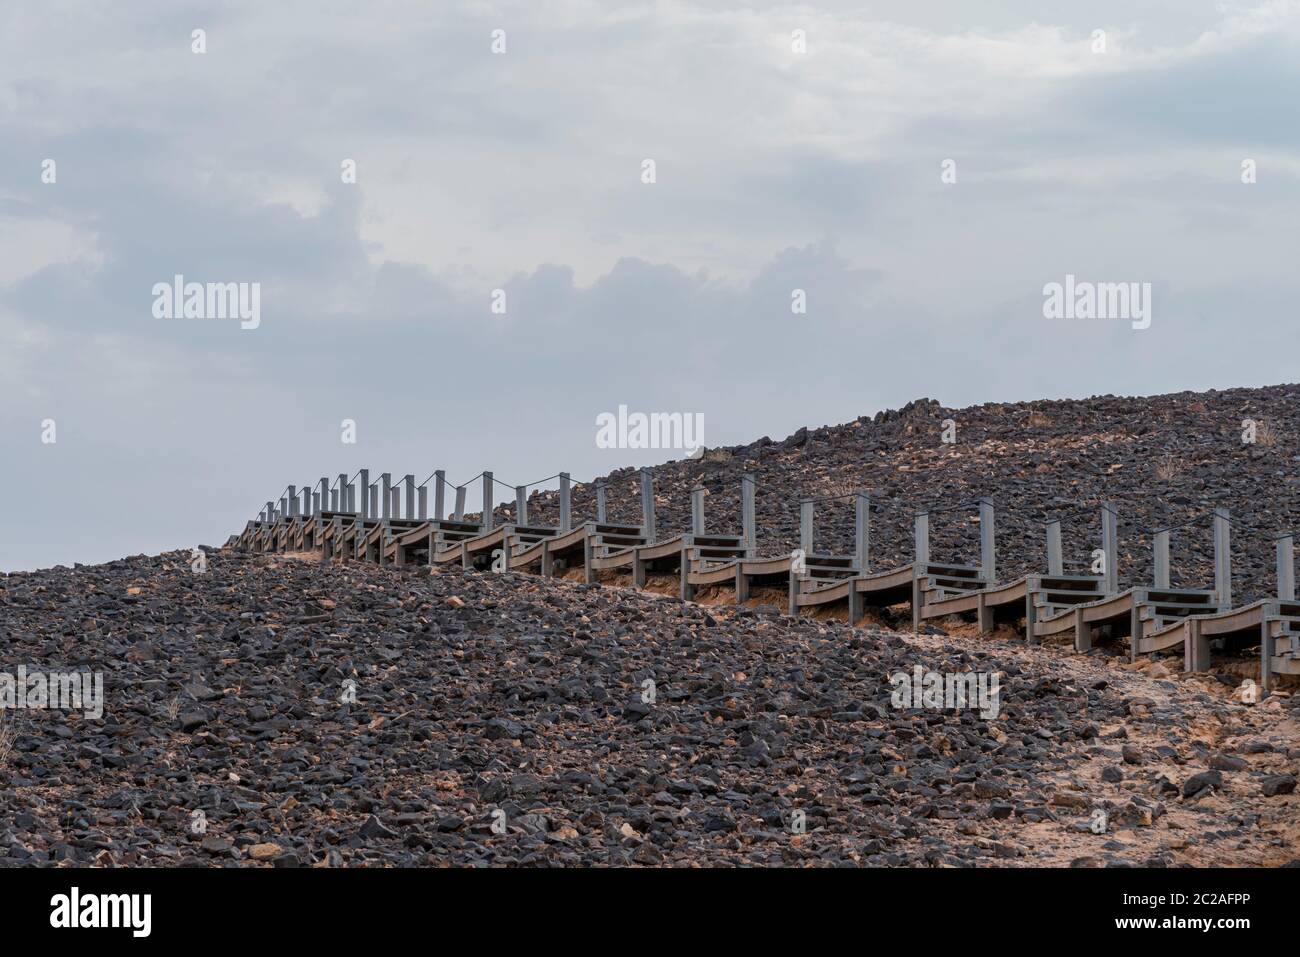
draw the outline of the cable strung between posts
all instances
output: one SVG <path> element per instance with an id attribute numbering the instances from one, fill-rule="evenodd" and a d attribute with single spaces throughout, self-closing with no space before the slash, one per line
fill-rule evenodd
<path id="1" fill-rule="evenodd" d="M 800 503 L 806 502 L 815 504 L 845 500 L 849 500 L 855 498 L 860 494 L 869 494 L 866 490 L 862 490 L 834 496 L 827 496 L 815 498 L 800 498 L 796 500 Z"/>
<path id="2" fill-rule="evenodd" d="M 920 509 L 913 513 L 916 515 L 925 514 L 941 514 L 952 511 L 968 509 L 974 507 L 978 507 L 983 500 L 976 500 L 973 502 L 965 502 L 941 507 Z"/>
<path id="3" fill-rule="evenodd" d="M 1045 526 L 1058 522 L 1063 523 L 1067 521 L 1072 521 L 1076 518 L 1095 515 L 1097 510 L 1107 512 L 1118 520 L 1119 516 L 1118 511 L 1104 502 L 1095 508 L 1082 508 L 1076 511 L 1052 518 L 1048 519 L 1040 520 L 1040 524 Z"/>
<path id="4" fill-rule="evenodd" d="M 1293 532 L 1284 532 L 1276 534 L 1247 524 L 1236 519 L 1229 515 L 1227 518 L 1228 523 L 1232 526 L 1249 533 L 1266 537 L 1270 540 L 1274 541 L 1293 536 Z"/>
<path id="5" fill-rule="evenodd" d="M 275 496 L 273 501 L 279 499 L 283 497 L 287 497 L 288 487 L 290 486 L 286 485 L 282 492 Z"/>
<path id="6" fill-rule="evenodd" d="M 591 485 L 601 486 L 605 485 L 605 481 L 603 478 L 586 481 L 574 479 L 571 478 L 572 485 L 575 487 Z"/>
<path id="7" fill-rule="evenodd" d="M 443 477 L 438 476 L 438 470 L 435 470 L 421 485 L 427 485 L 430 479 L 437 477 L 444 488 L 456 488 Z"/>
<path id="8" fill-rule="evenodd" d="M 1194 524 L 1202 520 L 1207 517 L 1213 516 L 1213 511 L 1208 511 L 1192 517 L 1180 523 L 1166 527 L 1158 527 L 1144 530 L 1145 534 L 1155 535 L 1164 532 L 1171 532 Z"/>

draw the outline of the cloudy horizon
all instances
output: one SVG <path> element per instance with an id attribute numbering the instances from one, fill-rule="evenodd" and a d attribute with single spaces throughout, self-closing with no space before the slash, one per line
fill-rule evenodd
<path id="1" fill-rule="evenodd" d="M 1108 394 L 1135 395 L 1288 383 L 1300 176 L 1294 101 L 1300 4 L 1143 2 L 874 4 L 672 3 L 330 3 L 17 3 L 0 12 L 0 445 L 8 477 L 0 570 L 21 570 L 222 542 L 282 487 L 359 469 L 466 477 L 488 468 L 510 485 L 566 470 L 581 478 L 682 457 L 680 451 L 599 448 L 597 417 L 628 409 L 702 415 L 711 448 L 847 421 L 927 395 L 949 406 Z M 1043 289 L 1066 280 L 1150 287 L 1148 329 L 1128 317 L 1047 319 Z M 159 317 L 156 286 L 188 282 L 257 284 L 259 321 Z M 356 444 L 342 441 L 344 421 L 356 422 Z"/>

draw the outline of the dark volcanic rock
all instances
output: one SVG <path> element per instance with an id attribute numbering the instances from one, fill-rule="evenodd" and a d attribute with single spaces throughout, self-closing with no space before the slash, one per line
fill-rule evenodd
<path id="1" fill-rule="evenodd" d="M 1183 784 L 1183 798 L 1190 798 L 1195 797 L 1211 789 L 1220 789 L 1223 785 L 1222 774 L 1216 770 L 1211 770 L 1193 775 Z"/>
<path id="2" fill-rule="evenodd" d="M 762 554 L 788 552 L 799 543 L 799 498 L 842 495 L 860 489 L 872 493 L 872 559 L 880 569 L 912 560 L 911 516 L 916 509 L 938 503 L 957 506 L 987 496 L 997 504 L 998 568 L 1004 579 L 1042 571 L 1043 523 L 1054 517 L 1064 518 L 1066 572 L 1084 573 L 1100 535 L 1097 511 L 1103 502 L 1115 503 L 1120 523 L 1120 586 L 1148 584 L 1153 529 L 1173 525 L 1225 503 L 1240 523 L 1275 535 L 1300 528 L 1300 483 L 1295 467 L 1300 451 L 1300 385 L 1275 386 L 1141 397 L 1094 396 L 1087 399 L 986 404 L 955 410 L 926 398 L 841 425 L 799 429 L 783 442 L 761 441 L 655 467 L 657 523 L 661 535 L 690 530 L 690 488 L 705 486 L 711 525 L 718 531 L 738 530 L 742 473 L 756 475 L 758 538 Z M 978 556 L 978 521 L 974 508 L 944 514 L 931 521 L 931 548 L 937 560 Z M 1273 552 L 1262 538 L 1250 548 L 1233 550 L 1233 589 L 1238 603 L 1271 596 Z M 1212 538 L 1205 522 L 1174 534 L 1172 561 L 1188 584 L 1213 581 Z M 820 504 L 816 526 L 818 547 L 847 554 L 852 549 L 852 504 Z M 610 520 L 639 521 L 637 469 L 627 467 L 605 475 Z M 553 524 L 558 515 L 558 492 L 535 492 L 529 503 L 530 520 Z M 573 515 L 594 518 L 594 483 L 574 488 Z M 1264 424 L 1254 445 L 1241 443 L 1243 418 Z M 957 424 L 955 444 L 940 441 L 946 419 Z M 499 520 L 511 520 L 514 506 L 501 506 Z"/>
<path id="3" fill-rule="evenodd" d="M 975 866 L 1078 861 L 1141 864 L 1164 852 L 1157 844 L 1107 846 L 1086 827 L 1095 808 L 1135 831 L 1170 836 L 1166 816 L 1207 812 L 1199 798 L 1223 786 L 1224 773 L 1206 768 L 1211 749 L 1188 744 L 1185 719 L 1191 692 L 1150 692 L 1151 682 L 1082 657 L 1071 674 L 1044 648 L 1027 658 L 958 637 L 911 638 L 820 620 L 679 602 L 628 590 L 448 568 L 430 572 L 215 553 L 205 574 L 193 574 L 187 552 L 0 578 L 0 627 L 9 661 L 49 670 L 75 668 L 103 672 L 106 709 L 99 720 L 49 710 L 6 714 L 13 746 L 0 770 L 0 864 L 203 866 L 544 865 Z M 990 721 L 974 710 L 895 708 L 889 676 L 918 667 L 939 672 L 996 671 L 1002 674 L 1001 713 Z M 1222 753 L 1251 755 L 1249 771 L 1228 777 L 1236 791 L 1287 795 L 1286 746 L 1248 744 L 1272 734 L 1242 724 Z M 1236 844 L 1261 827 L 1258 805 L 1206 819 Z M 1185 779 L 1186 809 L 1157 769 Z M 1286 799 L 1269 801 L 1270 814 L 1286 810 Z"/>
<path id="4" fill-rule="evenodd" d="M 1290 794 L 1296 790 L 1297 778 L 1292 774 L 1268 775 L 1261 780 L 1261 789 L 1263 794 L 1269 797 Z"/>

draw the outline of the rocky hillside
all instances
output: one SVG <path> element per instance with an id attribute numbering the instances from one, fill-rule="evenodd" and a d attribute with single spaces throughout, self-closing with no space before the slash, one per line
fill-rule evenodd
<path id="1" fill-rule="evenodd" d="M 1151 530 L 1180 524 L 1222 504 L 1241 525 L 1233 531 L 1234 593 L 1238 600 L 1264 597 L 1274 589 L 1274 535 L 1300 530 L 1300 385 L 1279 386 L 1133 398 L 1111 396 L 948 409 L 929 399 L 843 425 L 801 430 L 780 442 L 765 437 L 747 446 L 708 450 L 702 459 L 672 462 L 655 469 L 659 530 L 689 530 L 689 489 L 701 482 L 707 489 L 710 530 L 739 532 L 740 475 L 749 470 L 758 476 L 759 551 L 766 555 L 788 550 L 798 544 L 798 499 L 841 495 L 865 488 L 873 497 L 873 563 L 880 569 L 912 559 L 912 515 L 917 508 L 970 503 L 985 495 L 997 504 L 999 577 L 1045 570 L 1044 525 L 1062 516 L 1067 570 L 1083 571 L 1092 550 L 1100 546 L 1099 505 L 1106 500 L 1118 506 L 1121 559 L 1118 572 L 1123 585 L 1151 582 Z M 1209 519 L 1173 532 L 1171 554 L 1175 585 L 1209 587 L 1213 579 Z M 931 529 L 932 555 L 942 560 L 978 561 L 978 517 L 974 508 L 934 516 Z M 852 549 L 852 507 L 820 505 L 816 548 Z M 608 476 L 611 517 L 639 522 L 637 475 L 628 469 Z M 594 516 L 594 490 L 582 487 L 575 493 L 575 515 Z M 537 495 L 531 517 L 554 522 L 554 495 Z M 1254 443 L 1242 443 L 1245 419 L 1256 421 Z M 955 424 L 955 443 L 943 443 L 945 419 Z"/>
<path id="2" fill-rule="evenodd" d="M 198 574 L 185 553 L 0 577 L 0 639 L 12 668 L 103 671 L 106 702 L 102 719 L 25 708 L 0 715 L 0 864 L 270 866 L 580 864 L 1140 865 L 1285 864 L 1297 859 L 1296 721 L 1285 695 L 1248 707 L 1208 675 L 1172 676 L 1152 662 L 1139 672 L 1110 660 L 987 639 L 902 636 L 825 621 L 781 619 L 774 608 L 708 607 L 615 588 L 443 569 L 321 565 L 291 557 L 247 557 L 221 552 Z M 889 677 L 919 667 L 929 672 L 982 672 L 1000 680 L 999 713 L 897 707 Z"/>

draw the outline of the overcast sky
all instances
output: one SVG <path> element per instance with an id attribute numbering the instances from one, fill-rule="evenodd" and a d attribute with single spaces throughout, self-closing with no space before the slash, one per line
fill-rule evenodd
<path id="1" fill-rule="evenodd" d="M 487 467 L 512 485 L 568 469 L 579 479 L 682 454 L 596 447 L 596 416 L 618 409 L 703 413 L 705 445 L 737 444 L 897 407 L 923 394 L 948 404 L 1268 384 L 1296 380 L 1297 225 L 1300 221 L 1300 10 L 1294 2 L 1219 4 L 1174 0 L 823 3 L 347 2 L 110 3 L 6 0 L 0 14 L 0 570 L 16 570 L 221 542 L 284 486 L 359 468 L 464 479 Z M 1152 284 L 1151 328 L 1120 320 L 1045 319 L 1043 286 L 1065 278 Z M 153 286 L 180 273 L 189 281 L 260 283 L 260 322 L 155 318 Z M 792 290 L 805 290 L 807 314 L 791 312 Z M 342 420 L 356 420 L 357 443 L 342 442 Z"/>

